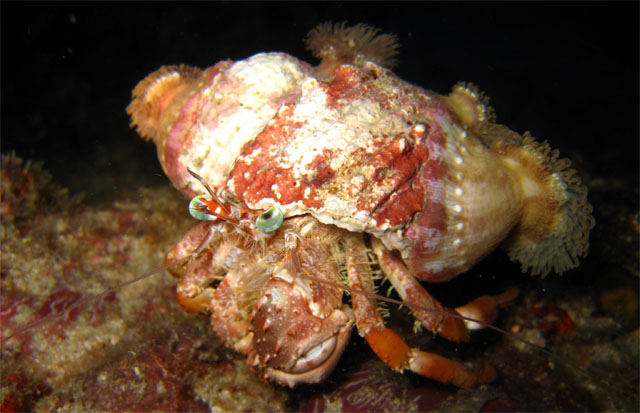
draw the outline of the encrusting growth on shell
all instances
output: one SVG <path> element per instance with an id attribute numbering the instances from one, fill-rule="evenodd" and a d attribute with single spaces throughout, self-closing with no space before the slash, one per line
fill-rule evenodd
<path id="1" fill-rule="evenodd" d="M 567 159 L 559 159 L 558 150 L 552 150 L 546 142 L 538 143 L 526 132 L 522 140 L 522 150 L 529 156 L 535 158 L 539 166 L 538 177 L 547 190 L 540 198 L 529 201 L 525 208 L 522 220 L 504 244 L 511 260 L 520 262 L 523 270 L 535 275 L 545 276 L 553 269 L 557 274 L 579 266 L 579 258 L 587 255 L 589 243 L 588 237 L 590 230 L 595 226 L 595 221 L 591 214 L 592 208 L 587 199 L 587 190 Z"/>
<path id="2" fill-rule="evenodd" d="M 351 27 L 347 27 L 345 22 L 333 24 L 329 21 L 312 29 L 304 40 L 308 50 L 316 57 L 322 60 L 321 67 L 331 67 L 325 73 L 333 73 L 333 69 L 342 64 L 351 63 L 360 66 L 369 61 L 388 68 L 393 67 L 397 61 L 393 58 L 398 54 L 399 45 L 395 34 L 379 34 L 379 29 L 361 23 Z"/>
<path id="3" fill-rule="evenodd" d="M 470 83 L 458 83 L 449 95 L 443 98 L 447 106 L 464 123 L 470 128 L 491 151 L 501 154 L 515 176 L 519 179 L 525 198 L 520 220 L 504 244 L 511 260 L 521 262 L 523 272 L 545 276 L 553 269 L 557 274 L 579 266 L 579 257 L 585 257 L 588 251 L 588 234 L 596 223 L 591 214 L 592 208 L 587 199 L 587 190 L 572 168 L 569 159 L 559 159 L 559 150 L 552 150 L 546 142 L 539 143 L 527 132 L 522 136 L 503 125 L 495 124 L 495 116 L 486 96 Z"/>
<path id="4" fill-rule="evenodd" d="M 179 107 L 172 110 L 169 106 L 180 99 L 173 99 L 180 93 L 191 93 L 191 86 L 195 83 L 194 80 L 200 75 L 201 69 L 185 65 L 178 66 L 164 66 L 148 76 L 136 86 L 132 94 L 133 99 L 127 108 L 127 112 L 132 118 L 131 126 L 136 126 L 139 134 L 146 139 L 153 139 L 161 133 L 163 127 L 170 127 L 179 113 Z M 176 115 L 168 118 L 161 115 L 168 113 Z"/>
<path id="5" fill-rule="evenodd" d="M 448 107 L 459 117 L 461 121 L 469 125 L 472 129 L 479 124 L 485 124 L 488 122 L 495 122 L 495 114 L 493 109 L 489 104 L 489 98 L 474 85 L 469 82 L 460 82 L 453 87 L 451 94 L 443 98 Z"/>

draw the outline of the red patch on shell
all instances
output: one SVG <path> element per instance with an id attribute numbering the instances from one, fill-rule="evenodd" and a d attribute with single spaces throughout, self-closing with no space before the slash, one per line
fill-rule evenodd
<path id="1" fill-rule="evenodd" d="M 408 89 L 397 83 L 395 78 L 390 71 L 375 65 L 366 65 L 360 68 L 349 64 L 340 66 L 329 83 L 319 82 L 327 96 L 327 107 L 338 108 L 353 100 L 368 100 L 375 103 L 385 110 L 394 111 L 394 102 L 407 96 L 413 96 L 414 91 Z M 418 103 L 413 99 L 408 99 L 408 104 L 417 112 L 427 107 L 426 103 L 431 101 L 425 101 Z M 389 82 L 391 77 L 395 87 L 393 94 L 388 93 L 387 87 L 377 82 Z"/>
<path id="2" fill-rule="evenodd" d="M 425 131 L 417 133 L 412 129 L 406 135 L 390 136 L 372 136 L 367 148 L 355 149 L 349 156 L 349 161 L 338 170 L 331 168 L 331 161 L 335 155 L 333 150 L 325 149 L 314 157 L 305 167 L 308 172 L 305 176 L 294 175 L 291 167 L 281 167 L 284 149 L 296 139 L 293 135 L 296 129 L 305 127 L 304 123 L 293 119 L 295 103 L 283 107 L 265 129 L 252 141 L 246 144 L 231 173 L 235 193 L 250 205 L 255 205 L 264 199 L 273 199 L 282 205 L 299 202 L 306 208 L 319 210 L 323 207 L 326 195 L 340 193 L 353 197 L 358 210 L 369 212 L 379 225 L 401 226 L 407 223 L 416 212 L 422 210 L 425 198 L 425 191 L 420 179 L 420 172 L 428 158 L 430 152 L 424 139 Z M 364 99 L 377 102 L 380 98 L 360 79 L 368 77 L 354 67 L 347 65 L 340 68 L 332 82 L 321 85 L 329 98 L 329 105 L 338 105 Z"/>
<path id="3" fill-rule="evenodd" d="M 294 105 L 288 105 L 283 107 L 262 132 L 252 141 L 246 144 L 242 151 L 243 155 L 239 157 L 230 175 L 233 180 L 236 194 L 251 206 L 266 198 L 271 198 L 283 205 L 299 201 L 309 208 L 319 208 L 323 207 L 323 201 L 318 199 L 316 191 L 311 183 L 314 177 L 309 177 L 308 182 L 301 182 L 295 177 L 291 168 L 284 168 L 280 166 L 280 158 L 281 151 L 293 138 L 294 131 L 303 126 L 303 122 L 293 120 Z M 323 179 L 325 180 L 333 174 L 328 168 L 326 159 L 318 159 L 315 163 L 326 171 Z M 309 188 L 309 193 L 305 196 L 306 189 Z"/>
<path id="4" fill-rule="evenodd" d="M 327 96 L 327 106 L 334 107 L 340 101 L 346 101 L 358 99 L 362 99 L 367 89 L 366 85 L 363 81 L 362 73 L 357 67 L 349 65 L 342 65 L 337 70 L 334 77 L 329 83 L 319 82 Z"/>
<path id="5" fill-rule="evenodd" d="M 390 161 L 389 168 L 387 173 L 391 173 L 391 180 L 398 185 L 389 192 L 390 196 L 383 201 L 378 208 L 374 211 L 373 216 L 379 224 L 383 223 L 387 221 L 393 226 L 402 224 L 415 213 L 421 210 L 425 199 L 424 194 L 424 187 L 420 182 L 418 176 L 418 172 L 429 155 L 427 148 L 421 144 L 415 145 L 412 149 L 406 140 L 402 153 L 392 154 Z"/>
<path id="6" fill-rule="evenodd" d="M 325 149 L 322 154 L 320 154 L 314 158 L 310 165 L 309 165 L 311 169 L 316 171 L 314 178 L 310 182 L 312 186 L 318 187 L 322 186 L 335 175 L 335 171 L 331 168 L 330 164 L 330 160 L 334 151 Z"/>
<path id="7" fill-rule="evenodd" d="M 416 214 L 413 222 L 405 230 L 405 237 L 413 241 L 410 253 L 405 260 L 411 269 L 420 279 L 432 281 L 444 281 L 450 278 L 449 272 L 445 270 L 439 272 L 427 271 L 422 264 L 430 262 L 430 258 L 436 255 L 441 247 L 439 239 L 446 230 L 447 216 L 446 209 L 444 205 L 442 184 L 447 168 L 444 159 L 440 157 L 441 149 L 446 143 L 441 129 L 437 127 L 432 127 L 429 134 L 428 145 L 430 152 L 430 156 L 420 171 L 419 182 L 425 187 L 425 197 L 426 201 L 422 210 Z"/>

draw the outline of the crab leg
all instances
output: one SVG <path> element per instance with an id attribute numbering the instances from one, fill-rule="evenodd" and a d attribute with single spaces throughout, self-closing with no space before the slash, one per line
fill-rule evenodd
<path id="1" fill-rule="evenodd" d="M 199 254 L 185 266 L 172 270 L 173 275 L 180 276 L 177 288 L 178 301 L 186 311 L 197 313 L 207 310 L 211 312 L 211 326 L 215 333 L 229 345 L 242 352 L 246 350 L 251 341 L 251 334 L 246 334 L 250 325 L 249 313 L 241 309 L 241 304 L 243 289 L 247 287 L 247 280 L 258 282 L 261 278 L 257 276 L 247 276 L 265 266 L 259 260 L 251 265 L 244 267 L 239 263 L 249 263 L 247 248 L 243 243 L 244 239 L 232 231 L 227 231 L 227 223 L 217 223 L 203 222 L 191 230 L 168 254 L 167 261 L 171 262 L 195 254 Z M 210 285 L 220 280 L 215 287 Z"/>
<path id="2" fill-rule="evenodd" d="M 482 296 L 463 306 L 452 309 L 444 307 L 428 293 L 409 271 L 401 260 L 383 246 L 377 238 L 373 243 L 373 248 L 379 259 L 379 263 L 385 274 L 403 300 L 435 311 L 428 311 L 417 309 L 412 309 L 412 313 L 427 328 L 445 338 L 455 341 L 467 341 L 469 337 L 469 329 L 483 328 L 481 324 L 454 317 L 446 317 L 444 313 L 450 313 L 472 318 L 486 324 L 491 323 L 497 318 L 499 308 L 506 306 L 517 296 L 518 290 L 513 288 L 497 296 Z"/>
<path id="3" fill-rule="evenodd" d="M 220 261 L 228 254 L 228 248 L 221 248 L 228 245 L 224 244 L 216 249 L 210 248 L 184 265 L 170 270 L 173 276 L 180 278 L 177 290 L 178 301 L 189 312 L 198 313 L 207 309 L 215 291 L 211 288 L 204 288 L 215 280 L 220 279 L 224 273 L 221 269 Z M 205 249 L 210 245 L 214 245 L 221 235 L 209 222 L 202 222 L 189 231 L 185 237 L 171 249 L 165 261 L 168 264 Z"/>
<path id="4" fill-rule="evenodd" d="M 359 334 L 365 337 L 370 346 L 382 361 L 395 370 L 402 371 L 407 369 L 423 376 L 464 388 L 474 387 L 493 380 L 496 375 L 495 371 L 490 365 L 486 364 L 478 371 L 472 370 L 460 363 L 435 354 L 422 351 L 411 347 L 396 333 L 385 326 L 382 318 L 376 309 L 376 300 L 362 294 L 352 294 L 353 309 Z M 373 293 L 373 282 L 368 262 L 366 256 L 366 248 L 360 235 L 350 233 L 346 236 L 347 268 L 350 286 L 354 289 L 358 289 Z"/>

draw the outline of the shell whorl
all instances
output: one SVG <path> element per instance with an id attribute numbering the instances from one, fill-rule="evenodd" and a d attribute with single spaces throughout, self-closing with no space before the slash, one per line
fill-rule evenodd
<path id="1" fill-rule="evenodd" d="M 504 126 L 493 123 L 495 118 L 483 95 L 473 86 L 465 83 L 455 86 L 452 93 L 442 99 L 464 130 L 454 127 L 446 132 L 447 140 L 441 151 L 445 171 L 435 186 L 429 179 L 424 181 L 425 185 L 439 189 L 427 201 L 425 210 L 417 217 L 406 234 L 413 239 L 413 247 L 402 256 L 419 278 L 431 281 L 445 281 L 466 270 L 504 240 L 503 244 L 512 260 L 521 263 L 523 271 L 545 276 L 552 270 L 561 273 L 578 266 L 580 257 L 586 256 L 588 249 L 588 234 L 596 222 L 591 215 L 592 209 L 586 198 L 587 190 L 566 159 L 560 159 L 557 150 L 552 150 L 546 142 L 538 143 L 528 132 L 522 136 Z M 437 123 L 447 125 L 446 117 Z"/>

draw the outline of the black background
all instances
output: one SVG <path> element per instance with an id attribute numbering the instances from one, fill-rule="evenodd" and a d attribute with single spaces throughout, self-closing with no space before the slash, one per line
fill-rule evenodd
<path id="1" fill-rule="evenodd" d="M 402 46 L 396 73 L 405 80 L 444 94 L 459 80 L 472 81 L 490 96 L 500 122 L 519 132 L 529 131 L 540 140 L 546 139 L 565 156 L 572 158 L 586 177 L 623 177 L 638 181 L 638 3 L 356 3 L 109 3 L 2 3 L 2 153 L 14 151 L 25 159 L 44 160 L 55 181 L 96 201 L 119 192 L 166 182 L 155 157 L 154 146 L 139 139 L 130 127 L 125 111 L 133 87 L 149 73 L 166 64 L 186 63 L 204 68 L 224 59 L 238 60 L 262 51 L 283 51 L 307 61 L 315 61 L 300 41 L 311 28 L 327 20 L 367 23 L 396 34 Z"/>

